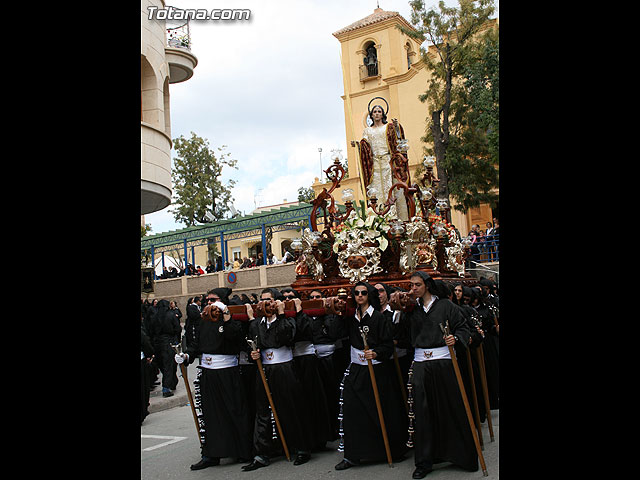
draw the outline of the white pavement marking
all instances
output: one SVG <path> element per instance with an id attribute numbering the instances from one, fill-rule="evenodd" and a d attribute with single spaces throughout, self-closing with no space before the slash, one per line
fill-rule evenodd
<path id="1" fill-rule="evenodd" d="M 141 438 L 165 439 L 170 440 L 144 449 L 141 451 L 150 451 L 174 443 L 178 442 L 187 438 L 187 437 L 170 436 L 148 435 L 141 434 Z"/>

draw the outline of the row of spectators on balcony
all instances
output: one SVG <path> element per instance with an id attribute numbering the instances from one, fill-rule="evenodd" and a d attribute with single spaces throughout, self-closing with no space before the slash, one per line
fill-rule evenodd
<path id="1" fill-rule="evenodd" d="M 181 267 L 179 270 L 173 266 L 167 267 L 163 267 L 163 272 L 157 279 L 164 279 L 175 278 L 185 276 L 195 276 L 207 273 L 213 273 L 219 271 L 226 271 L 250 268 L 263 265 L 265 264 L 262 253 L 258 253 L 257 257 L 250 257 L 238 258 L 231 264 L 228 260 L 223 267 L 221 257 L 217 256 L 215 266 L 210 259 L 204 271 L 200 265 L 187 264 L 185 268 Z M 290 262 L 294 260 L 294 256 L 287 250 L 281 261 L 272 253 L 267 254 L 267 265 L 281 264 Z"/>
<path id="2" fill-rule="evenodd" d="M 228 262 L 225 263 L 225 271 L 242 269 L 265 265 L 263 254 L 260 251 L 255 258 L 253 257 L 236 258 L 232 265 Z M 281 261 L 272 253 L 267 254 L 267 258 L 266 265 L 271 265 L 287 263 L 294 260 L 294 256 L 287 250 Z"/>
<path id="3" fill-rule="evenodd" d="M 487 230 L 481 230 L 478 224 L 473 224 L 471 230 L 468 237 L 472 240 L 471 251 L 474 260 L 479 261 L 482 255 L 486 255 L 486 260 L 493 261 L 498 260 L 499 240 L 499 226 L 498 219 L 493 218 L 493 222 L 486 222 L 485 226 Z"/>

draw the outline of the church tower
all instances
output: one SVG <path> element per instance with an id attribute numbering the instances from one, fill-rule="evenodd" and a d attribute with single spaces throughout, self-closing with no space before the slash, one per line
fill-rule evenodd
<path id="1" fill-rule="evenodd" d="M 417 98 L 427 90 L 430 74 L 420 55 L 420 43 L 399 30 L 398 26 L 415 31 L 412 25 L 397 12 L 376 8 L 371 14 L 333 33 L 340 43 L 344 93 L 343 97 L 349 177 L 341 182 L 341 190 L 353 189 L 356 204 L 364 198 L 360 180 L 358 149 L 350 143 L 361 140 L 367 120 L 369 102 L 376 97 L 383 97 L 389 104 L 388 121 L 395 117 L 403 127 L 409 144 L 408 159 L 412 183 L 416 183 L 415 170 L 421 165 L 424 156 L 421 138 L 426 134 L 428 110 L 427 105 Z M 491 208 L 480 215 L 470 212 L 466 214 L 451 210 L 452 221 L 463 235 L 467 234 L 472 224 L 482 221 L 479 217 L 491 220 Z M 316 193 L 320 192 L 324 184 L 313 183 Z M 341 203 L 340 189 L 334 195 L 337 201 Z M 387 106 L 378 99 L 371 103 Z"/>

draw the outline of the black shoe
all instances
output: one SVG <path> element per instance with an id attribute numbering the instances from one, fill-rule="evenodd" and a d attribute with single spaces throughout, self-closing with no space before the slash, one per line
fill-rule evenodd
<path id="1" fill-rule="evenodd" d="M 204 458 L 199 461 L 199 462 L 195 464 L 190 466 L 191 471 L 192 470 L 198 470 L 206 468 L 212 466 L 218 466 L 220 462 L 220 458 L 210 458 L 204 459 Z"/>
<path id="2" fill-rule="evenodd" d="M 345 470 L 352 467 L 356 465 L 356 464 L 350 462 L 345 459 L 335 466 L 335 470 Z"/>
<path id="3" fill-rule="evenodd" d="M 260 468 L 268 466 L 254 459 L 251 463 L 242 467 L 241 467 L 243 471 L 252 471 Z"/>
<path id="4" fill-rule="evenodd" d="M 413 480 L 414 479 L 421 479 L 425 477 L 426 475 L 432 471 L 432 469 L 421 467 L 416 467 L 412 475 Z"/>
<path id="5" fill-rule="evenodd" d="M 294 465 L 300 465 L 305 463 L 309 461 L 311 457 L 311 455 L 307 453 L 303 454 L 298 454 L 294 462 Z"/>
<path id="6" fill-rule="evenodd" d="M 174 393 L 170 391 L 163 392 L 163 397 L 170 397 L 174 395 Z"/>

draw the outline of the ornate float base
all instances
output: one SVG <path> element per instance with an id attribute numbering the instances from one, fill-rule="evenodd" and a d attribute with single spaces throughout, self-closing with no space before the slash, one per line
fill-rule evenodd
<path id="1" fill-rule="evenodd" d="M 308 275 L 298 275 L 295 282 L 291 284 L 292 288 L 299 292 L 301 299 L 305 300 L 309 298 L 310 291 L 319 290 L 326 297 L 337 296 L 339 289 L 346 289 L 347 295 L 351 296 L 351 289 L 354 284 L 347 279 L 342 277 L 335 277 L 331 279 L 319 281 L 314 280 L 312 276 Z M 411 274 L 403 274 L 399 272 L 372 275 L 366 281 L 372 285 L 379 283 L 383 283 L 409 291 Z M 441 280 L 450 282 L 455 284 L 459 283 L 468 286 L 473 286 L 479 282 L 476 278 L 467 273 L 462 277 L 454 273 L 442 273 L 435 270 L 431 267 L 415 269 L 429 274 L 435 280 Z"/>

